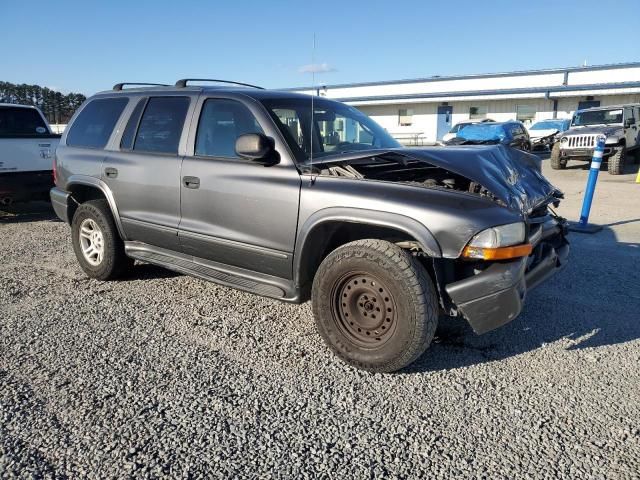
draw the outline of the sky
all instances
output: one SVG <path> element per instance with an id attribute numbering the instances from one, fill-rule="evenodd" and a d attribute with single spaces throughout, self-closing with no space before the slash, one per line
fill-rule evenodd
<path id="1" fill-rule="evenodd" d="M 0 81 L 34 84 L 90 95 L 121 81 L 171 83 L 182 77 L 219 78 L 256 84 L 269 88 L 311 86 L 314 70 L 316 86 L 333 84 L 562 67 L 640 61 L 640 45 L 637 40 L 640 17 L 640 0 L 611 0 L 607 2 L 587 0 L 470 1 L 388 0 L 259 1 L 237 0 L 210 1 L 142 0 L 76 1 L 0 0 L 0 52 Z M 610 15 L 610 8 L 622 14 Z"/>

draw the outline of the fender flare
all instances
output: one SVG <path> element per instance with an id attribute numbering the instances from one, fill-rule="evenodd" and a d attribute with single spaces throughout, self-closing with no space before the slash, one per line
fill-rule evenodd
<path id="1" fill-rule="evenodd" d="M 71 191 L 74 185 L 78 185 L 90 187 L 100 190 L 106 199 L 110 208 L 117 229 L 123 241 L 127 239 L 126 238 L 115 199 L 111 190 L 105 182 L 97 178 L 85 175 L 72 175 L 67 179 L 66 190 Z"/>
<path id="2" fill-rule="evenodd" d="M 431 232 L 426 226 L 414 219 L 401 214 L 349 207 L 330 207 L 315 212 L 299 227 L 295 242 L 293 271 L 295 284 L 300 286 L 303 261 L 302 255 L 314 229 L 328 222 L 340 222 L 392 228 L 403 232 L 415 238 L 420 244 L 425 253 L 434 258 L 442 257 L 441 247 Z"/>

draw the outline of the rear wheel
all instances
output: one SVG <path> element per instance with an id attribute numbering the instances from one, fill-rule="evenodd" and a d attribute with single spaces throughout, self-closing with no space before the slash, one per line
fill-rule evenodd
<path id="1" fill-rule="evenodd" d="M 624 173 L 624 167 L 625 163 L 626 151 L 625 147 L 619 147 L 614 149 L 614 154 L 609 157 L 608 162 L 608 170 L 609 174 L 614 175 L 619 175 Z"/>
<path id="2" fill-rule="evenodd" d="M 81 268 L 89 277 L 101 280 L 108 280 L 115 279 L 133 264 L 133 260 L 126 256 L 123 243 L 116 228 L 110 209 L 106 200 L 91 200 L 80 205 L 75 212 L 72 223 L 72 238 L 74 251 Z"/>
<path id="3" fill-rule="evenodd" d="M 558 170 L 561 169 L 566 169 L 567 161 L 561 158 L 560 153 L 560 144 L 556 142 L 551 150 L 550 162 L 552 169 Z"/>
<path id="4" fill-rule="evenodd" d="M 424 267 L 411 255 L 392 243 L 379 240 L 360 240 L 340 247 L 328 255 L 319 267 L 314 279 L 312 297 L 314 317 L 320 334 L 332 350 L 345 362 L 362 369 L 379 372 L 391 372 L 407 366 L 419 357 L 431 343 L 437 324 L 438 303 L 433 284 Z"/>

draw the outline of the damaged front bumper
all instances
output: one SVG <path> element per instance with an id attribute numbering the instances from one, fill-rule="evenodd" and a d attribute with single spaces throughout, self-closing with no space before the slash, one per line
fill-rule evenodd
<path id="1" fill-rule="evenodd" d="M 569 255 L 569 245 L 565 237 L 566 225 L 564 221 L 548 216 L 530 226 L 529 240 L 534 247 L 532 254 L 528 257 L 506 262 L 495 262 L 479 273 L 464 279 L 446 285 L 446 291 L 459 314 L 465 318 L 477 334 L 482 334 L 504 325 L 517 317 L 521 311 L 527 292 L 541 283 L 565 266 Z"/>

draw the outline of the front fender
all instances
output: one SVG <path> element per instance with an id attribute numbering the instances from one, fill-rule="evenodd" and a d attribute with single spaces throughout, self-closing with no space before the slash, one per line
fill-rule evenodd
<path id="1" fill-rule="evenodd" d="M 299 229 L 297 234 L 294 253 L 294 278 L 296 285 L 301 286 L 309 280 L 304 273 L 304 262 L 309 252 L 309 246 L 314 238 L 314 231 L 323 226 L 333 222 L 357 224 L 395 229 L 407 234 L 418 241 L 424 252 L 436 259 L 443 255 L 439 244 L 428 228 L 421 223 L 414 219 L 403 215 L 364 209 L 348 207 L 330 207 L 318 211 L 309 216 Z"/>

